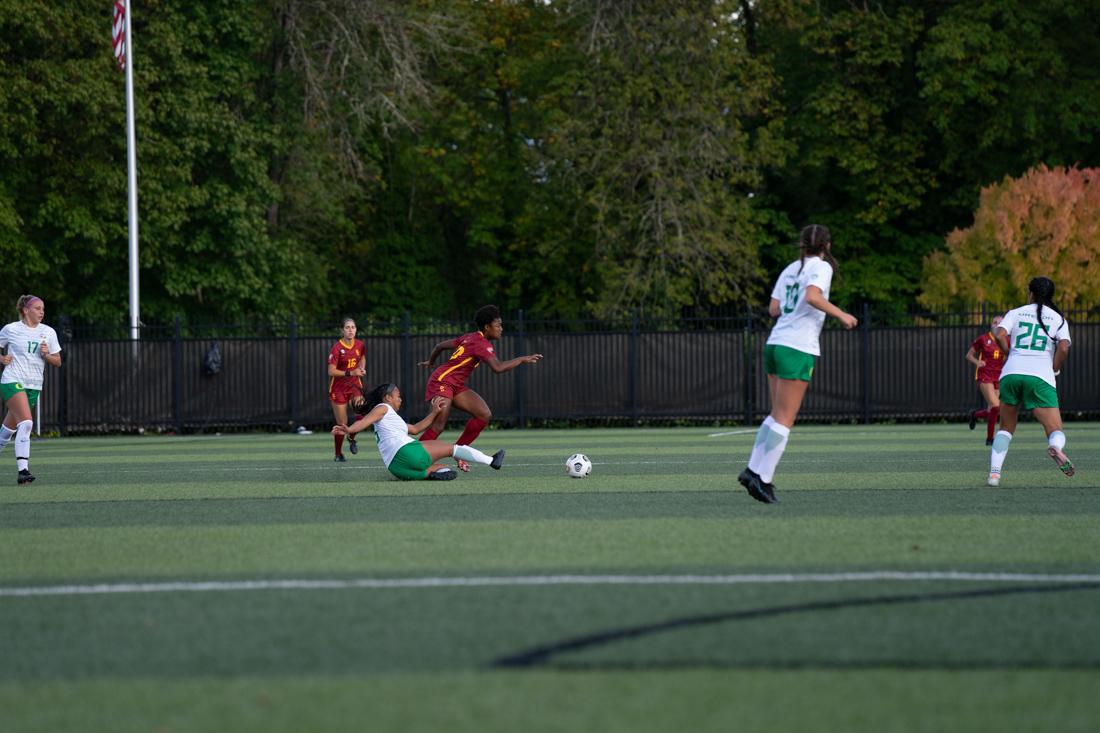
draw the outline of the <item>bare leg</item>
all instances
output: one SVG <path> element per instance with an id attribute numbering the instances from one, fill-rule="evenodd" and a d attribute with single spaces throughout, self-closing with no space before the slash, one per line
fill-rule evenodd
<path id="1" fill-rule="evenodd" d="M 992 383 L 986 382 L 980 382 L 979 387 L 980 391 L 987 404 L 987 408 L 995 407 L 1000 405 L 998 390 L 996 388 Z"/>
<path id="2" fill-rule="evenodd" d="M 774 421 L 788 428 L 793 427 L 809 385 L 807 381 L 784 379 L 769 375 L 769 382 L 774 381 L 771 416 Z"/>

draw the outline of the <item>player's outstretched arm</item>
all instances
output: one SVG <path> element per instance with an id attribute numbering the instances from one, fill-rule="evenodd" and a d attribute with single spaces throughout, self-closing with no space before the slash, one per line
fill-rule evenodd
<path id="1" fill-rule="evenodd" d="M 844 311 L 830 302 L 825 298 L 822 289 L 812 285 L 807 288 L 805 296 L 805 301 L 813 307 L 841 321 L 845 328 L 850 329 L 855 328 L 858 324 L 858 319 L 854 316 Z"/>
<path id="2" fill-rule="evenodd" d="M 445 351 L 454 350 L 457 346 L 457 339 L 449 339 L 436 344 L 431 353 L 430 357 L 426 360 L 418 363 L 419 367 L 431 368 L 439 355 Z"/>
<path id="3" fill-rule="evenodd" d="M 498 359 L 494 358 L 490 360 L 483 360 L 495 374 L 504 373 L 524 364 L 534 364 L 543 358 L 543 355 L 537 353 L 518 357 L 502 362 Z"/>
<path id="4" fill-rule="evenodd" d="M 385 405 L 379 404 L 366 414 L 348 426 L 338 425 L 334 426 L 331 432 L 334 434 L 353 435 L 364 430 L 375 423 L 383 417 L 386 411 Z"/>

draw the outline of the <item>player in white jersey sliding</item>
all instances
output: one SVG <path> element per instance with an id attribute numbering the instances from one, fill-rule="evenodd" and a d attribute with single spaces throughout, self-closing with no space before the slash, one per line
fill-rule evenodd
<path id="1" fill-rule="evenodd" d="M 1017 424 L 1019 407 L 1029 409 L 1045 430 L 1048 441 L 1047 453 L 1066 476 L 1074 476 L 1074 466 L 1063 451 L 1066 442 L 1056 389 L 1056 377 L 1066 360 L 1071 342 L 1068 323 L 1052 303 L 1056 285 L 1047 277 L 1037 277 L 1030 280 L 1028 305 L 1009 311 L 994 331 L 994 335 L 1008 356 L 1001 373 L 1000 386 L 1001 410 L 1000 414 L 1001 428 L 994 438 L 987 484 L 994 487 L 1000 484 L 1004 460 Z"/>
<path id="2" fill-rule="evenodd" d="M 747 466 L 737 479 L 753 498 L 764 503 L 777 503 L 772 480 L 810 382 L 816 357 L 820 355 L 819 337 L 826 315 L 836 318 L 849 330 L 859 323 L 855 317 L 829 302 L 830 287 L 836 263 L 831 254 L 831 234 L 825 226 L 809 225 L 800 234 L 800 259 L 785 267 L 774 288 L 769 305 L 769 314 L 777 320 L 767 340 L 764 355 L 772 410 L 759 429 Z"/>
<path id="3" fill-rule="evenodd" d="M 6 348 L 6 354 L 0 357 L 0 364 L 4 365 L 3 374 L 0 378 L 0 393 L 7 411 L 0 429 L 0 452 L 14 437 L 18 484 L 28 484 L 36 479 L 29 471 L 30 437 L 33 425 L 32 415 L 42 388 L 45 363 L 61 367 L 60 347 L 55 330 L 42 323 L 45 313 L 44 302 L 35 295 L 23 295 L 18 299 L 16 307 L 20 320 L 5 325 L 0 331 L 0 349 Z"/>
<path id="4" fill-rule="evenodd" d="M 505 452 L 503 448 L 491 457 L 468 445 L 457 445 L 437 440 L 418 441 L 410 437 L 424 431 L 442 410 L 440 398 L 432 399 L 430 413 L 416 424 L 408 424 L 397 414 L 403 401 L 397 385 L 387 383 L 378 386 L 367 396 L 355 396 L 347 402 L 361 417 L 349 426 L 337 425 L 332 429 L 334 434 L 353 435 L 373 425 L 381 458 L 391 474 L 402 480 L 453 480 L 457 475 L 453 469 L 435 461 L 449 457 L 486 465 L 498 470 L 502 467 Z"/>

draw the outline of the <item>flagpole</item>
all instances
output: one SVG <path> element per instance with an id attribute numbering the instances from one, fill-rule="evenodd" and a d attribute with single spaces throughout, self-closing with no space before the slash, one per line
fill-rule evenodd
<path id="1" fill-rule="evenodd" d="M 124 0 L 125 8 L 125 60 L 128 176 L 129 208 L 129 294 L 131 339 L 136 342 L 140 339 L 139 255 L 136 150 L 133 90 L 133 38 L 131 24 L 130 0 Z"/>

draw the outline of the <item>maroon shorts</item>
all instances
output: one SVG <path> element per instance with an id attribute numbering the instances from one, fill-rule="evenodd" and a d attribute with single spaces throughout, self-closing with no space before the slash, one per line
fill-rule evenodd
<path id="1" fill-rule="evenodd" d="M 333 379 L 329 392 L 329 399 L 332 403 L 341 405 L 346 404 L 351 399 L 362 394 L 362 391 L 357 379 L 353 380 L 349 379 Z"/>
<path id="2" fill-rule="evenodd" d="M 447 382 L 429 381 L 425 394 L 425 400 L 430 402 L 434 398 L 440 396 L 451 399 L 469 389 L 464 385 L 458 385 Z"/>
<path id="3" fill-rule="evenodd" d="M 984 383 L 993 384 L 995 389 L 999 389 L 999 375 L 989 375 L 979 374 L 976 380 L 979 384 Z"/>

